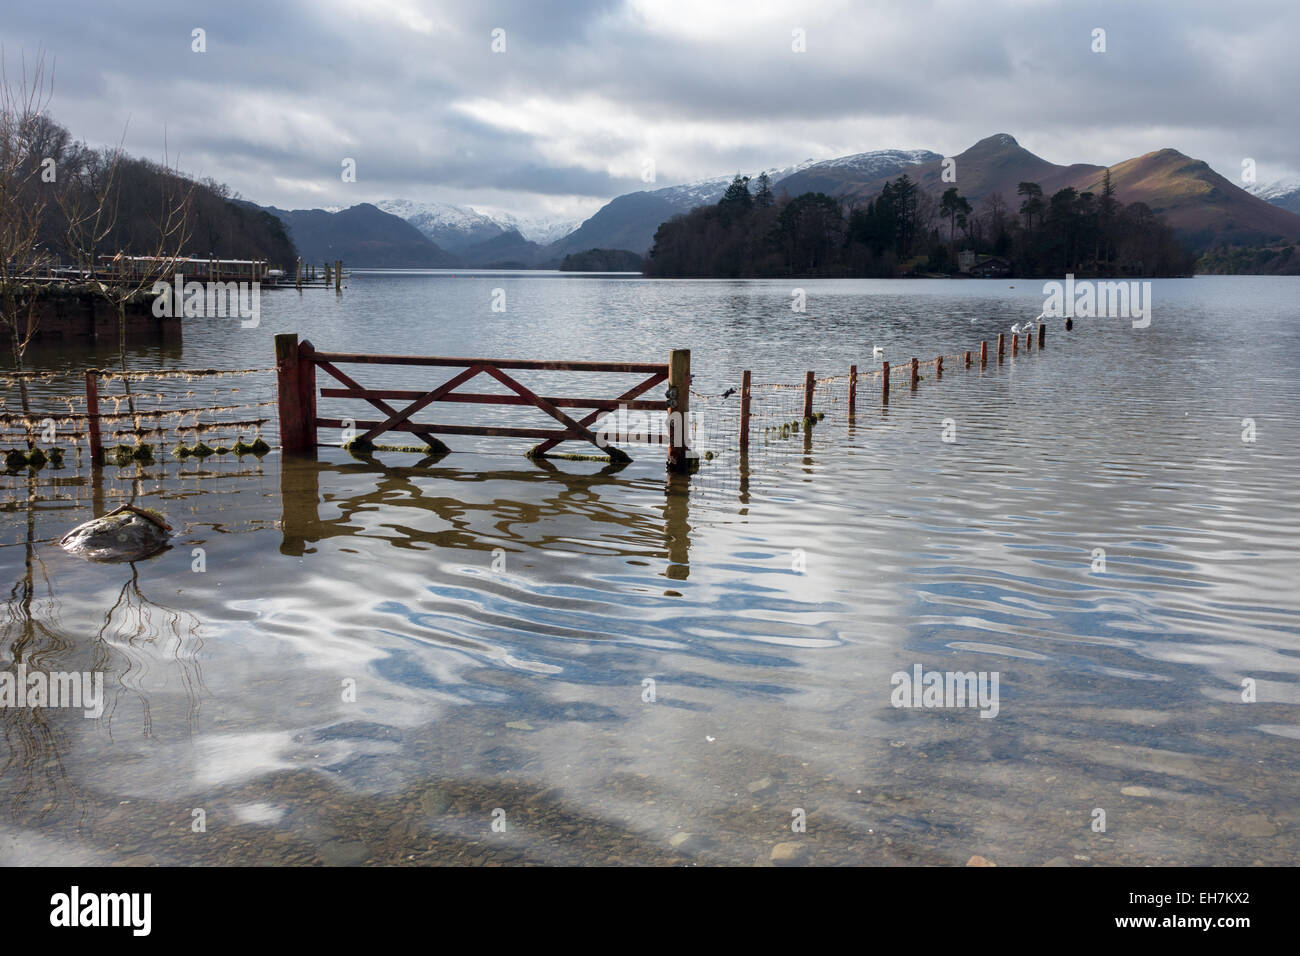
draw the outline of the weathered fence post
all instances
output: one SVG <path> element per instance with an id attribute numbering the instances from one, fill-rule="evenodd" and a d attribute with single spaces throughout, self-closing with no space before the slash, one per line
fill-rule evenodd
<path id="1" fill-rule="evenodd" d="M 335 291 L 337 292 L 341 291 L 342 259 L 336 259 L 334 263 L 334 277 Z"/>
<path id="2" fill-rule="evenodd" d="M 889 399 L 890 381 L 890 363 L 883 360 L 881 373 L 882 375 L 882 387 L 881 398 L 882 404 L 888 404 Z"/>
<path id="3" fill-rule="evenodd" d="M 297 263 L 295 286 L 300 291 L 302 287 L 303 271 L 303 266 L 301 258 L 300 256 Z"/>
<path id="4" fill-rule="evenodd" d="M 98 467 L 104 465 L 104 456 L 100 432 L 100 421 L 97 382 L 98 370 L 90 369 L 85 372 L 85 387 L 87 411 L 87 426 L 92 465 Z"/>
<path id="5" fill-rule="evenodd" d="M 1004 333 L 999 332 L 997 342 L 997 358 L 999 363 L 1001 363 L 1003 359 L 1005 350 L 1004 345 Z"/>
<path id="6" fill-rule="evenodd" d="M 850 369 L 849 378 L 848 407 L 848 414 L 850 418 L 854 417 L 856 413 L 856 395 L 858 380 L 858 370 L 856 365 L 852 365 Z"/>
<path id="7" fill-rule="evenodd" d="M 917 387 L 919 378 L 918 373 L 918 361 L 916 357 L 912 357 L 910 363 L 910 386 L 913 390 Z"/>
<path id="8" fill-rule="evenodd" d="M 309 340 L 305 340 L 298 345 L 298 396 L 303 418 L 303 436 L 307 451 L 314 454 L 318 443 L 317 414 L 316 364 L 313 358 L 315 349 Z"/>
<path id="9" fill-rule="evenodd" d="M 309 450 L 305 415 L 302 400 L 299 366 L 299 349 L 297 333 L 281 333 L 274 336 L 277 379 L 277 403 L 281 445 L 283 453 L 300 454 Z"/>
<path id="10" fill-rule="evenodd" d="M 1038 326 L 1038 348 L 1041 349 L 1045 346 L 1046 323 L 1040 322 Z"/>
<path id="11" fill-rule="evenodd" d="M 1018 333 L 1013 333 L 1012 340 L 1012 348 L 1011 353 L 1013 357 L 1018 354 L 1019 344 L 1019 337 Z"/>
<path id="12" fill-rule="evenodd" d="M 815 386 L 815 373 L 807 370 L 805 378 L 803 417 L 806 423 L 813 418 L 813 402 Z"/>
<path id="13" fill-rule="evenodd" d="M 749 435 L 751 411 L 751 370 L 744 370 L 742 374 L 739 446 L 741 452 L 747 452 L 749 447 Z"/>
<path id="14" fill-rule="evenodd" d="M 972 363 L 972 354 L 970 350 L 966 350 L 964 354 L 964 363 L 966 368 L 970 367 Z"/>
<path id="15" fill-rule="evenodd" d="M 676 472 L 688 472 L 691 464 L 688 446 L 689 437 L 690 349 L 672 350 L 670 357 L 668 385 L 668 421 L 669 443 L 667 459 L 667 469 Z"/>
<path id="16" fill-rule="evenodd" d="M 943 355 L 936 357 L 936 379 L 941 378 L 943 373 Z"/>
<path id="17" fill-rule="evenodd" d="M 988 344 L 986 339 L 980 342 L 980 362 L 981 368 L 986 367 L 988 354 Z"/>

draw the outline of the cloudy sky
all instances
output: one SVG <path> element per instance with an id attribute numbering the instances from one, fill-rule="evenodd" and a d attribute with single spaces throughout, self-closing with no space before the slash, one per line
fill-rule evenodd
<path id="1" fill-rule="evenodd" d="M 160 159 L 165 146 L 187 171 L 222 180 L 253 201 L 290 208 L 337 206 L 396 197 L 451 202 L 526 216 L 583 218 L 616 194 L 646 188 L 641 171 L 654 163 L 655 186 L 880 148 L 924 148 L 951 156 L 992 132 L 1010 132 L 1028 149 L 1052 161 L 1109 164 L 1168 145 L 1207 162 L 1235 182 L 1250 157 L 1261 183 L 1299 175 L 1300 5 L 1292 0 L 1238 4 L 1195 0 L 1087 2 L 1040 0 L 884 0 L 716 3 L 705 0 L 568 0 L 558 3 L 491 0 L 229 0 L 213 3 L 62 1 L 8 5 L 0 29 L 8 71 L 42 47 L 57 66 L 51 112 L 78 137 L 99 145 L 124 139 L 130 152 Z M 356 162 L 356 183 L 341 180 L 342 162 Z M 194 52 L 193 30 L 205 30 L 206 52 Z M 1105 30 L 1105 53 L 1093 52 L 1095 29 Z"/>

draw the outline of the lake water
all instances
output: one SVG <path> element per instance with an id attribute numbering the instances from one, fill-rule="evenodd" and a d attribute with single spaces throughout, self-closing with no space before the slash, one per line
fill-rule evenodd
<path id="1" fill-rule="evenodd" d="M 647 281 L 632 277 L 450 272 L 353 275 L 344 293 L 266 291 L 257 329 L 222 320 L 186 320 L 183 348 L 130 347 L 130 367 L 269 368 L 273 333 L 293 330 L 323 350 L 662 363 L 672 348 L 691 348 L 701 449 L 716 452 L 692 477 L 666 479 L 662 449 L 634 448 L 631 465 L 524 459 L 528 441 L 448 438 L 453 453 L 431 463 L 394 452 L 369 465 L 329 448 L 315 462 L 267 458 L 106 468 L 98 490 L 85 467 L 1 477 L 0 572 L 11 585 L 0 646 L 2 668 L 105 674 L 106 712 L 96 720 L 63 708 L 0 708 L 0 864 L 768 863 L 777 844 L 807 863 L 964 864 L 973 854 L 1003 864 L 1296 864 L 1300 791 L 1300 484 L 1300 279 L 1236 277 L 1154 281 L 1151 326 L 1113 318 L 1051 324 L 1045 349 L 966 369 L 955 362 L 880 405 L 872 346 L 893 363 L 970 349 L 1042 311 L 1041 281 Z M 131 492 L 176 527 L 172 549 L 134 565 L 90 565 L 56 546 L 63 532 Z M 848 420 L 843 379 L 821 384 L 817 402 L 827 417 L 807 435 L 764 431 L 801 415 L 798 389 L 756 391 L 754 449 L 741 461 L 734 446 L 736 398 L 717 398 L 749 368 L 763 385 L 842 376 L 854 362 L 864 371 L 856 419 Z M 893 707 L 894 674 L 922 671 L 998 673 L 996 717 L 971 707 Z M 109 346 L 35 349 L 28 361 L 66 373 L 119 361 Z M 437 371 L 348 367 L 366 386 L 429 387 Z M 436 419 L 523 422 L 516 410 L 455 406 Z M 557 374 L 537 380 L 552 394 L 612 386 Z M 240 401 L 274 397 L 269 375 L 238 378 Z M 59 377 L 33 390 L 47 404 L 73 387 Z M 804 289 L 807 312 L 791 311 L 794 289 Z"/>

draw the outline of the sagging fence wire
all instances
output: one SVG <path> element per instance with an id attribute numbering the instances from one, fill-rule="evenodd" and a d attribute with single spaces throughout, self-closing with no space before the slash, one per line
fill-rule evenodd
<path id="1" fill-rule="evenodd" d="M 79 376 L 66 373 L 12 373 L 0 380 L 8 385 L 40 383 L 40 390 L 25 390 L 21 400 L 27 411 L 17 408 L 13 392 L 0 396 L 0 453 L 9 474 L 23 467 L 60 467 L 69 451 L 77 464 L 150 464 L 171 458 L 182 459 L 266 454 L 271 448 L 261 431 L 275 420 L 274 369 L 172 369 L 133 371 L 89 370 Z M 131 388 L 131 383 L 147 383 L 146 389 Z"/>
<path id="2" fill-rule="evenodd" d="M 215 518 L 223 531 L 254 530 L 268 526 L 268 519 L 238 496 L 254 490 L 259 501 L 267 496 L 262 458 L 275 438 L 275 386 L 273 369 L 165 369 L 136 372 L 65 372 L 1 377 L 12 389 L 0 395 L 0 458 L 6 478 L 0 485 L 0 512 L 36 514 L 37 531 L 23 533 L 19 522 L 4 525 L 20 538 L 0 541 L 0 546 L 57 541 L 67 530 L 59 520 L 64 506 L 89 506 L 98 515 L 124 503 L 138 504 L 153 498 L 167 498 L 169 514 L 184 527 L 212 524 Z M 27 397 L 28 413 L 22 412 L 14 384 L 16 377 L 32 387 Z M 98 465 L 92 458 L 92 436 L 97 432 L 103 459 Z M 94 400 L 87 395 L 88 380 Z"/>

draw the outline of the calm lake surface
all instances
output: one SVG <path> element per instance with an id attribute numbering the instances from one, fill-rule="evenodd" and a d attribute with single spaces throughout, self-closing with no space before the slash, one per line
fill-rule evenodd
<path id="1" fill-rule="evenodd" d="M 691 478 L 666 480 L 661 449 L 631 447 L 631 465 L 524 459 L 528 440 L 447 439 L 454 452 L 430 464 L 397 452 L 368 465 L 335 448 L 303 460 L 175 462 L 104 469 L 99 511 L 133 492 L 175 526 L 172 549 L 134 565 L 93 565 L 60 550 L 57 538 L 98 511 L 88 467 L 0 477 L 0 573 L 10 586 L 0 641 L 0 669 L 104 672 L 106 711 L 96 720 L 69 709 L 0 708 L 0 864 L 768 863 L 777 843 L 809 863 L 964 864 L 973 854 L 1010 864 L 1295 864 L 1300 856 L 1300 591 L 1300 279 L 1234 277 L 1154 281 L 1151 327 L 1111 318 L 1051 324 L 1045 349 L 966 370 L 954 361 L 881 407 L 872 346 L 896 363 L 969 349 L 1043 310 L 1041 281 L 648 281 L 629 276 L 357 272 L 344 292 L 267 290 L 257 329 L 229 320 L 186 319 L 183 347 L 129 347 L 128 367 L 269 368 L 274 332 L 294 331 L 323 350 L 666 363 L 670 348 L 692 348 L 699 450 L 716 452 Z M 749 368 L 759 384 L 844 375 L 855 362 L 864 373 L 855 420 L 847 419 L 843 379 L 818 387 L 825 418 L 809 435 L 766 431 L 802 414 L 796 389 L 756 391 L 754 449 L 742 462 L 733 443 L 738 400 L 717 398 Z M 922 670 L 998 673 L 998 710 L 893 707 L 892 674 Z M 68 373 L 121 361 L 111 345 L 32 349 L 28 364 Z M 440 372 L 348 366 L 366 386 L 431 387 Z M 542 423 L 516 410 L 455 405 L 422 420 Z M 537 380 L 548 394 L 615 394 L 617 384 L 560 374 Z M 249 402 L 275 396 L 265 374 L 222 381 Z M 76 388 L 61 378 L 34 387 L 39 407 Z M 337 399 L 321 415 L 371 415 Z M 806 313 L 790 309 L 796 287 L 807 295 Z"/>

